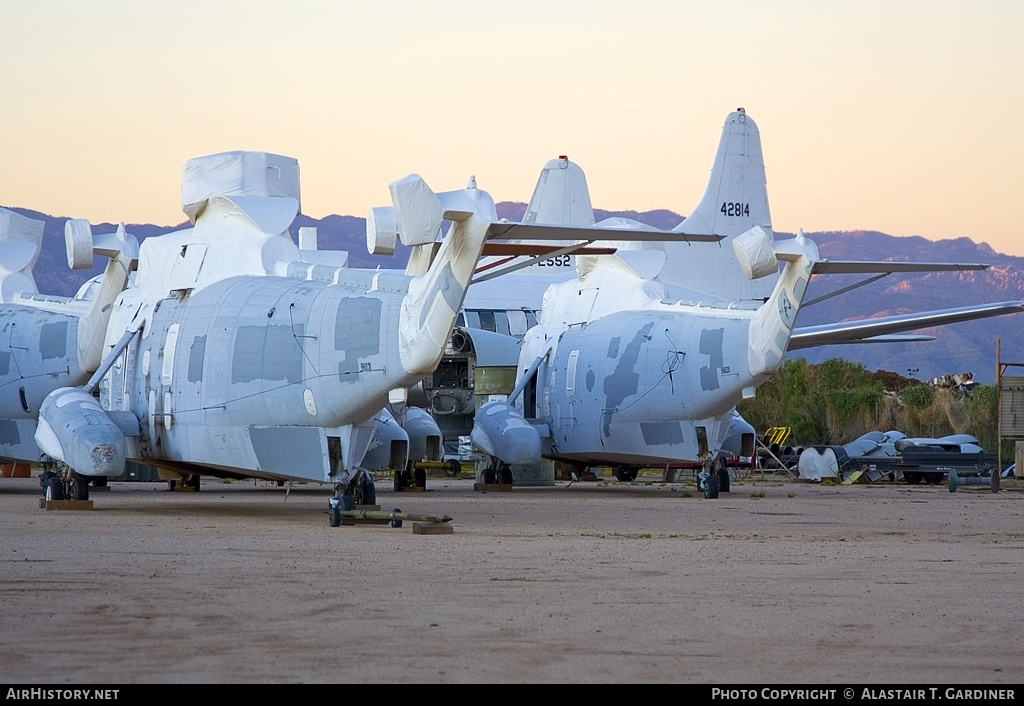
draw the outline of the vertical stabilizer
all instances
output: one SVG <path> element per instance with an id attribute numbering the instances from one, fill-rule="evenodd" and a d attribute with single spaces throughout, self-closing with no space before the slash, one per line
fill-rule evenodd
<path id="1" fill-rule="evenodd" d="M 443 217 L 453 224 L 423 276 L 414 278 L 402 303 L 398 332 L 400 360 L 407 374 L 425 374 L 434 370 L 449 338 L 483 247 L 493 214 L 493 202 L 488 194 L 475 190 L 475 184 L 465 190 L 435 194 L 417 174 L 392 183 L 391 188 L 395 223 L 403 243 L 414 245 L 430 245 Z"/>
<path id="2" fill-rule="evenodd" d="M 781 275 L 775 279 L 774 291 L 751 321 L 749 328 L 748 364 L 751 375 L 767 377 L 777 370 L 787 350 L 797 314 L 803 300 L 815 261 L 820 258 L 814 242 L 806 238 L 801 230 L 794 239 L 775 242 L 774 253 L 777 259 L 786 262 Z M 770 237 L 762 230 L 758 236 L 765 241 Z M 752 242 L 747 248 L 754 249 Z"/>
<path id="3" fill-rule="evenodd" d="M 756 124 L 741 107 L 726 118 L 708 184 L 701 200 L 686 219 L 673 231 L 691 234 L 712 234 L 726 236 L 718 246 L 694 246 L 678 242 L 665 244 L 667 260 L 660 277 L 663 282 L 705 294 L 711 299 L 760 305 L 771 293 L 776 280 L 773 276 L 751 281 L 746 278 L 735 260 L 730 240 L 754 227 L 771 225 L 764 165 L 759 134 Z"/>
<path id="4" fill-rule="evenodd" d="M 563 155 L 557 159 L 548 161 L 543 168 L 522 221 L 525 225 L 534 223 L 581 226 L 594 226 L 595 220 L 585 175 L 582 169 Z"/>
<path id="5" fill-rule="evenodd" d="M 103 347 L 113 302 L 128 284 L 130 274 L 138 265 L 139 245 L 135 236 L 126 233 L 123 223 L 119 225 L 115 233 L 93 236 L 89 223 L 82 219 L 72 219 L 65 223 L 65 235 L 69 266 L 73 269 L 91 268 L 93 255 L 98 254 L 109 259 L 100 281 L 100 286 L 92 301 L 89 311 L 81 317 L 78 329 L 78 357 L 81 368 L 91 373 L 99 367 L 103 356 Z"/>

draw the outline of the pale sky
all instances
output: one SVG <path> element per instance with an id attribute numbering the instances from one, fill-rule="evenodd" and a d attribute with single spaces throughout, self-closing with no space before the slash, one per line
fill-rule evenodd
<path id="1" fill-rule="evenodd" d="M 463 187 L 470 173 L 497 200 L 528 201 L 543 163 L 563 153 L 585 169 L 595 207 L 611 210 L 667 208 L 686 215 L 702 195 L 725 116 L 741 105 L 760 127 L 773 223 L 778 231 L 869 229 L 936 240 L 966 236 L 1009 254 L 1024 256 L 1024 235 L 1019 234 L 1024 134 L 1016 125 L 1024 100 L 1024 3 L 1017 0 L 690 2 L 677 0 L 472 2 L 459 0 L 283 1 L 178 0 L 161 4 L 122 0 L 4 0 L 0 14 L 0 204 L 100 222 L 180 223 L 180 167 L 190 157 L 237 149 L 270 151 L 299 159 L 303 213 L 357 215 L 389 202 L 387 182 L 416 171 L 438 192 Z"/>

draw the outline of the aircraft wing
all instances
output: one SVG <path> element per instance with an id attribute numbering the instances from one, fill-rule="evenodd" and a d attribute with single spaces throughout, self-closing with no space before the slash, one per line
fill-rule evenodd
<path id="1" fill-rule="evenodd" d="M 787 350 L 793 350 L 824 345 L 869 342 L 886 342 L 928 339 L 919 337 L 897 337 L 890 335 L 922 328 L 1014 313 L 1024 312 L 1024 301 L 1010 301 L 902 315 L 795 328 Z"/>
<path id="2" fill-rule="evenodd" d="M 822 260 L 814 263 L 812 274 L 868 274 L 875 273 L 957 271 L 980 270 L 987 269 L 988 265 L 973 263 L 937 263 L 915 262 L 861 261 L 836 261 Z"/>

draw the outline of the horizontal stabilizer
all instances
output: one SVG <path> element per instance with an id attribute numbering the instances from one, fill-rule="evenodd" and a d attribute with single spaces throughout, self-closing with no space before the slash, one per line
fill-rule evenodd
<path id="1" fill-rule="evenodd" d="M 640 231 L 630 228 L 585 227 L 512 223 L 492 223 L 488 228 L 487 239 L 558 240 L 607 240 L 626 241 L 719 242 L 723 236 L 706 234 L 692 235 L 667 231 L 649 230 Z"/>
<path id="2" fill-rule="evenodd" d="M 812 274 L 874 274 L 881 273 L 914 272 L 965 271 L 987 269 L 988 264 L 966 263 L 935 263 L 913 262 L 859 261 L 834 261 L 822 260 L 815 263 Z"/>
<path id="3" fill-rule="evenodd" d="M 822 345 L 865 342 L 869 339 L 879 343 L 883 335 L 1001 315 L 1024 312 L 1024 302 L 1018 301 L 1004 302 L 970 306 L 927 312 L 804 327 L 795 328 L 787 350 L 794 350 Z"/>

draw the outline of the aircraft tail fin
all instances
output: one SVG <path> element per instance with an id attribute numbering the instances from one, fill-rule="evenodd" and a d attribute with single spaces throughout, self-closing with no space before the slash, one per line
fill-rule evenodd
<path id="1" fill-rule="evenodd" d="M 726 237 L 718 248 L 693 248 L 684 243 L 665 243 L 667 261 L 661 275 L 662 282 L 703 293 L 718 299 L 760 305 L 771 293 L 775 280 L 748 280 L 736 266 L 729 241 L 755 227 L 766 227 L 770 233 L 771 220 L 767 194 L 765 170 L 758 127 L 742 108 L 727 115 L 707 186 L 701 200 L 685 220 L 672 231 L 687 234 L 716 234 Z"/>
<path id="2" fill-rule="evenodd" d="M 434 369 L 450 336 L 491 225 L 496 219 L 493 200 L 488 194 L 475 188 L 475 181 L 470 181 L 470 188 L 438 194 L 433 192 L 421 177 L 414 174 L 389 184 L 394 210 L 376 209 L 373 223 L 395 228 L 404 245 L 431 247 L 444 220 L 451 221 L 452 226 L 421 277 L 414 277 L 402 305 L 398 335 L 402 364 L 408 374 L 426 374 Z M 379 238 L 368 231 L 368 242 Z M 368 228 L 374 227 L 368 218 Z"/>
<path id="3" fill-rule="evenodd" d="M 81 219 L 71 219 L 64 224 L 69 267 L 76 269 L 91 268 L 94 254 L 108 257 L 108 262 L 100 281 L 100 286 L 87 313 L 81 317 L 78 329 L 78 352 L 79 362 L 83 370 L 93 373 L 102 362 L 104 342 L 112 303 L 127 285 L 131 271 L 138 267 L 139 245 L 136 237 L 125 232 L 124 224 L 119 225 L 116 232 L 94 236 L 88 221 Z"/>
<path id="4" fill-rule="evenodd" d="M 745 269 L 756 275 L 759 267 L 764 268 L 772 261 L 783 261 L 785 265 L 770 297 L 759 309 L 751 321 L 749 328 L 748 362 L 750 373 L 755 376 L 772 374 L 781 363 L 793 333 L 796 317 L 803 300 L 814 265 L 819 258 L 816 244 L 799 231 L 795 238 L 771 243 L 769 232 L 756 227 L 734 241 L 734 250 Z M 773 257 L 757 259 L 768 249 Z"/>
<path id="5" fill-rule="evenodd" d="M 548 161 L 543 167 L 534 191 L 522 220 L 526 225 L 534 223 L 579 226 L 593 226 L 595 219 L 585 175 L 583 171 L 577 164 L 570 162 L 567 156 L 562 155 L 557 159 Z"/>

